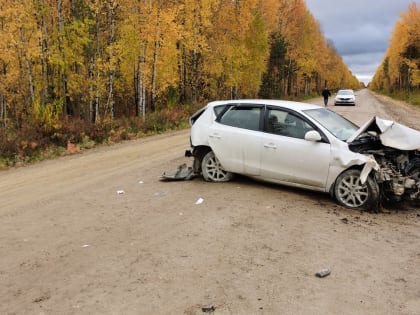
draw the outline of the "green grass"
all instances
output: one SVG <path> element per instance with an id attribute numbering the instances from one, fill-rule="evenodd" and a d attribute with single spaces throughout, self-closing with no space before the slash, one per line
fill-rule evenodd
<path id="1" fill-rule="evenodd" d="M 401 100 L 410 104 L 420 107 L 420 90 L 418 91 L 414 91 L 409 93 L 403 92 L 396 92 L 392 93 L 385 91 L 379 91 L 380 93 L 388 96 L 395 99 L 400 100 Z"/>

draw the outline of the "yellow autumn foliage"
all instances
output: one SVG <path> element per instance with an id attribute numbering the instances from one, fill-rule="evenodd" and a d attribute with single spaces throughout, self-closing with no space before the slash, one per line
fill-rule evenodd
<path id="1" fill-rule="evenodd" d="M 343 86 L 357 88 L 359 83 L 343 62 L 331 43 L 327 43 L 316 20 L 309 11 L 304 0 L 238 0 L 234 1 L 216 0 L 148 0 L 64 1 L 42 0 L 10 0 L 0 2 L 0 108 L 8 120 L 38 119 L 48 127 L 60 126 L 60 121 L 70 116 L 94 123 L 117 117 L 144 116 L 169 104 L 199 104 L 215 99 L 258 97 L 269 94 L 277 98 L 300 98 L 318 93 L 327 82 L 331 90 Z M 418 72 L 411 61 L 406 60 L 412 82 L 418 82 Z M 399 32 L 419 31 L 418 24 L 400 28 Z M 390 65 L 394 67 L 394 60 L 390 58 Z"/>
<path id="2" fill-rule="evenodd" d="M 384 90 L 390 92 L 404 91 L 408 93 L 415 91 L 419 91 L 420 87 L 420 9 L 414 1 L 405 12 L 401 13 L 400 19 L 395 26 L 390 41 L 390 45 L 380 66 L 375 74 L 371 84 L 372 88 L 376 90 Z"/>

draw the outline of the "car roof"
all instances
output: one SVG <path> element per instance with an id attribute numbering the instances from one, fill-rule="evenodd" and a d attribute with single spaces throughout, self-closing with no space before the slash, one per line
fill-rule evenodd
<path id="1" fill-rule="evenodd" d="M 260 99 L 240 99 L 238 100 L 226 100 L 214 101 L 207 104 L 207 107 L 214 107 L 219 105 L 240 104 L 255 104 L 275 106 L 296 110 L 300 110 L 315 109 L 322 107 L 320 106 L 308 103 L 299 102 L 282 100 Z"/>

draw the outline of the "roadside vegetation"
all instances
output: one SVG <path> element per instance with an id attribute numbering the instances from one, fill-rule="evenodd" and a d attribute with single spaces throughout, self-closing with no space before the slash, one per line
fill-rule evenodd
<path id="1" fill-rule="evenodd" d="M 356 89 L 362 85 L 348 69 L 332 43 L 325 39 L 316 20 L 308 10 L 304 0 L 227 1 L 221 0 L 173 0 L 167 1 L 95 0 L 89 1 L 35 0 L 9 0 L 0 3 L 0 168 L 18 165 L 74 152 L 97 145 L 116 142 L 166 130 L 186 127 L 189 115 L 210 100 L 248 98 L 302 99 L 317 96 L 326 85 L 333 91 L 343 86 Z"/>
<path id="2" fill-rule="evenodd" d="M 420 107 L 420 9 L 414 1 L 409 7 L 407 12 L 401 13 L 400 19 L 396 24 L 390 41 L 390 45 L 383 60 L 374 77 L 370 85 L 370 89 L 407 102 Z"/>
<path id="3" fill-rule="evenodd" d="M 92 148 L 97 145 L 108 145 L 126 140 L 130 140 L 140 138 L 148 135 L 155 134 L 172 130 L 182 129 L 188 127 L 188 118 L 194 112 L 194 107 L 184 105 L 181 109 L 174 111 L 160 110 L 149 114 L 147 120 L 143 121 L 135 117 L 121 118 L 111 120 L 109 119 L 93 124 L 80 119 L 71 118 L 60 121 L 60 124 L 48 127 L 38 123 L 25 123 L 13 132 L 9 130 L 7 136 L 4 133 L 1 137 L 0 148 L 1 153 L 0 158 L 0 170 L 16 166 L 22 166 L 34 162 L 66 155 L 78 153 L 83 150 Z"/>

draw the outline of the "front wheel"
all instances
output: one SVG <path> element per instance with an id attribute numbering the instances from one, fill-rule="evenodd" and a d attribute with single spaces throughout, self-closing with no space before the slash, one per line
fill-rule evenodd
<path id="1" fill-rule="evenodd" d="M 233 177 L 233 173 L 225 171 L 218 160 L 213 151 L 209 151 L 203 158 L 202 163 L 202 171 L 203 177 L 206 181 L 221 182 L 225 182 L 230 181 Z"/>
<path id="2" fill-rule="evenodd" d="M 378 185 L 374 179 L 369 176 L 363 185 L 360 178 L 361 171 L 357 169 L 351 169 L 342 173 L 337 179 L 335 183 L 334 190 L 335 197 L 338 203 L 349 208 L 363 210 L 371 210 L 376 211 L 379 203 L 379 189 Z"/>

